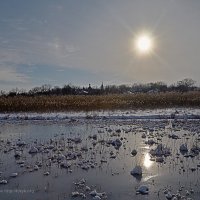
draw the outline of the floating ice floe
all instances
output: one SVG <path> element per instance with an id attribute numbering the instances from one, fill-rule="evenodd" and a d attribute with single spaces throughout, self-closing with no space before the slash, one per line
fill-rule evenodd
<path id="1" fill-rule="evenodd" d="M 37 148 L 33 146 L 32 146 L 30 150 L 29 149 L 29 154 L 34 154 L 38 153 L 38 148 Z"/>
<path id="2" fill-rule="evenodd" d="M 83 151 L 87 152 L 88 151 L 88 147 L 85 145 L 81 147 L 81 151 Z"/>
<path id="3" fill-rule="evenodd" d="M 142 175 L 142 167 L 138 165 L 136 166 L 135 166 L 131 172 L 131 175 L 135 176 L 140 175 Z"/>
<path id="4" fill-rule="evenodd" d="M 7 144 L 11 144 L 12 143 L 8 138 L 7 140 Z"/>
<path id="5" fill-rule="evenodd" d="M 94 197 L 97 195 L 97 191 L 95 190 L 94 190 L 89 193 L 89 194 Z"/>
<path id="6" fill-rule="evenodd" d="M 155 149 L 151 149 L 150 152 L 151 155 L 154 156 L 160 156 L 158 157 L 163 156 L 167 156 L 171 155 L 171 152 L 169 148 L 165 147 L 161 144 L 158 144 L 156 148 Z"/>
<path id="7" fill-rule="evenodd" d="M 156 143 L 153 139 L 150 139 L 146 141 L 145 140 L 145 144 L 152 145 Z"/>
<path id="8" fill-rule="evenodd" d="M 73 192 L 72 192 L 71 196 L 73 197 L 77 197 L 81 194 L 77 191 Z"/>
<path id="9" fill-rule="evenodd" d="M 82 169 L 87 171 L 88 169 L 89 171 L 90 166 L 85 164 L 84 163 L 81 167 Z"/>
<path id="10" fill-rule="evenodd" d="M 26 145 L 25 141 L 18 140 L 16 143 L 17 146 L 25 146 Z"/>
<path id="11" fill-rule="evenodd" d="M 48 171 L 46 172 L 43 173 L 44 176 L 48 176 L 50 174 Z"/>
<path id="12" fill-rule="evenodd" d="M 144 185 L 140 186 L 136 191 L 137 193 L 145 195 L 143 194 L 149 194 L 149 190 L 148 186 Z"/>
<path id="13" fill-rule="evenodd" d="M 133 149 L 131 153 L 134 157 L 137 153 L 137 150 L 134 149 L 134 151 Z"/>
<path id="14" fill-rule="evenodd" d="M 114 159 L 118 156 L 115 155 L 111 155 L 110 158 Z"/>
<path id="15" fill-rule="evenodd" d="M 80 137 L 75 138 L 73 139 L 76 144 L 83 142 L 82 141 Z"/>
<path id="16" fill-rule="evenodd" d="M 97 140 L 97 134 L 93 134 L 95 135 L 90 135 L 89 138 L 95 140 Z"/>
<path id="17" fill-rule="evenodd" d="M 77 153 L 78 152 L 68 152 L 66 155 L 66 159 L 69 160 L 74 160 L 79 156 L 81 156 L 81 152 Z M 64 156 L 63 159 L 65 158 Z"/>
<path id="18" fill-rule="evenodd" d="M 79 196 L 84 199 L 86 199 L 86 195 L 84 193 L 80 193 Z"/>
<path id="19" fill-rule="evenodd" d="M 198 169 L 194 166 L 189 168 L 192 172 L 193 172 L 197 170 Z"/>
<path id="20" fill-rule="evenodd" d="M 172 195 L 170 191 L 167 191 L 169 192 L 165 195 L 166 199 L 170 200 L 174 197 L 173 193 Z"/>
<path id="21" fill-rule="evenodd" d="M 93 200 L 101 200 L 101 196 L 100 198 L 97 194 L 94 198 L 93 196 Z"/>
<path id="22" fill-rule="evenodd" d="M 67 162 L 68 161 L 64 161 L 60 163 L 60 167 L 63 168 L 70 168 L 71 167 L 71 163 Z"/>
<path id="23" fill-rule="evenodd" d="M 35 171 L 39 170 L 39 166 L 38 165 L 34 165 L 34 169 Z"/>
<path id="24" fill-rule="evenodd" d="M 16 151 L 14 155 L 15 158 L 18 159 L 21 157 L 22 153 L 20 151 Z"/>
<path id="25" fill-rule="evenodd" d="M 187 144 L 182 144 L 179 149 L 180 149 L 181 152 L 188 152 Z"/>
<path id="26" fill-rule="evenodd" d="M 61 161 L 65 159 L 65 156 L 64 155 L 60 153 L 59 155 L 58 153 L 57 160 L 60 161 Z"/>
<path id="27" fill-rule="evenodd" d="M 13 173 L 9 176 L 13 178 L 14 178 L 18 176 L 18 173 Z"/>
<path id="28" fill-rule="evenodd" d="M 73 183 L 78 186 L 80 185 L 84 185 L 86 182 L 86 180 L 84 178 L 82 179 L 78 182 Z"/>
<path id="29" fill-rule="evenodd" d="M 174 134 L 169 134 L 168 137 L 174 139 L 179 139 L 179 136 L 173 133 Z"/>
<path id="30" fill-rule="evenodd" d="M 157 162 L 161 162 L 159 163 L 164 162 L 164 158 L 162 157 L 156 157 L 155 161 Z"/>
<path id="31" fill-rule="evenodd" d="M 26 162 L 23 160 L 19 160 L 15 162 L 17 163 L 15 164 L 22 165 Z"/>
<path id="32" fill-rule="evenodd" d="M 85 189 L 86 191 L 90 191 L 92 189 L 88 186 L 86 186 Z"/>
<path id="33" fill-rule="evenodd" d="M 0 184 L 7 184 L 9 182 L 6 180 L 0 180 Z"/>
<path id="34" fill-rule="evenodd" d="M 117 133 L 121 133 L 121 129 L 117 129 L 116 132 Z"/>
<path id="35" fill-rule="evenodd" d="M 146 134 L 144 132 L 141 137 L 144 138 L 146 138 Z"/>
<path id="36" fill-rule="evenodd" d="M 96 197 L 97 195 L 97 199 L 99 196 L 101 200 L 101 197 L 105 196 L 107 194 L 105 192 L 101 193 L 99 193 L 95 190 L 94 190 L 89 193 L 92 197 Z"/>
<path id="37" fill-rule="evenodd" d="M 112 144 L 114 145 L 112 146 L 116 146 L 114 147 L 118 148 L 122 145 L 122 141 L 121 143 L 120 139 L 116 138 L 118 139 L 114 140 Z"/>
<path id="38" fill-rule="evenodd" d="M 187 189 L 186 191 L 186 196 L 189 196 L 190 194 L 190 193 Z"/>
<path id="39" fill-rule="evenodd" d="M 196 155 L 198 155 L 200 152 L 200 147 L 199 147 L 195 145 L 193 145 L 190 151 Z"/>

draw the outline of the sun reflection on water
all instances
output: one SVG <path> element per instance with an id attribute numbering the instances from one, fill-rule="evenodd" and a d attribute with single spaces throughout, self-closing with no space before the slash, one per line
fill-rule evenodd
<path id="1" fill-rule="evenodd" d="M 153 163 L 150 159 L 150 157 L 149 153 L 146 153 L 144 157 L 143 165 L 147 168 L 147 169 L 151 167 Z"/>

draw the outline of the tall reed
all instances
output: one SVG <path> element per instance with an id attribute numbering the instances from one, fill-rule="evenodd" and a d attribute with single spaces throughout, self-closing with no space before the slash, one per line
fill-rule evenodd
<path id="1" fill-rule="evenodd" d="M 160 93 L 152 94 L 144 93 L 132 94 L 110 95 L 102 95 L 98 96 L 82 95 L 56 96 L 40 96 L 28 97 L 24 96 L 6 97 L 0 96 L 0 112 L 10 112 L 31 111 L 35 112 L 58 111 L 75 111 L 80 110 L 84 111 L 95 110 L 107 110 L 120 109 L 157 108 L 180 107 L 200 107 L 200 92 L 190 92 L 186 93 L 170 92 L 165 93 Z"/>

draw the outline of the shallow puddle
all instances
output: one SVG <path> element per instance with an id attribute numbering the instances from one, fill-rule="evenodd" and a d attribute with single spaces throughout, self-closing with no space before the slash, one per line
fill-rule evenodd
<path id="1" fill-rule="evenodd" d="M 195 119 L 190 120 L 185 118 L 176 120 L 164 119 L 141 119 L 109 117 L 95 118 L 95 116 L 78 118 L 74 115 L 61 120 L 50 119 L 48 120 L 25 120 L 21 119 L 9 120 L 2 120 L 0 123 L 0 181 L 6 180 L 8 184 L 0 184 L 0 199 L 8 200 L 13 199 L 17 200 L 26 199 L 50 200 L 57 199 L 93 199 L 92 195 L 88 194 L 94 189 L 99 193 L 105 192 L 100 199 L 118 200 L 147 199 L 153 200 L 158 199 L 166 199 L 168 194 L 178 194 L 196 200 L 200 199 L 200 158 L 199 154 L 200 150 L 200 125 L 199 120 Z M 132 176 L 131 172 L 136 165 L 142 166 L 142 176 Z M 141 185 L 146 185 L 149 190 L 148 194 L 142 195 L 136 192 Z M 186 144 L 188 151 L 180 152 L 180 145 Z M 159 153 L 165 150 L 166 147 L 170 153 L 153 154 L 151 149 Z M 78 197 L 72 197 L 72 192 L 78 192 Z M 85 179 L 84 184 L 79 184 L 79 181 Z M 30 153 L 31 148 L 37 151 L 34 153 Z M 132 150 L 137 150 L 134 155 L 131 154 Z M 11 177 L 13 173 L 17 173 L 16 177 Z M 87 190 L 86 185 L 91 189 Z M 85 196 L 81 195 L 82 192 Z"/>

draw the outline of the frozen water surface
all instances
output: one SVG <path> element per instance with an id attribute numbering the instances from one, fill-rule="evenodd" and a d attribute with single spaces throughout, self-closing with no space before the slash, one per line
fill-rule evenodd
<path id="1" fill-rule="evenodd" d="M 115 200 L 150 199 L 150 200 L 171 198 L 200 200 L 200 158 L 199 154 L 200 150 L 200 110 L 196 109 L 163 109 L 161 110 L 149 110 L 127 111 L 75 113 L 12 113 L 0 114 L 0 199 L 7 200 L 13 199 L 17 200 L 26 199 L 34 200 L 73 199 L 106 199 Z M 131 175 L 131 171 L 137 166 L 140 166 L 142 175 Z M 32 149 L 36 153 L 30 153 Z M 130 153 L 135 149 L 134 154 Z"/>

